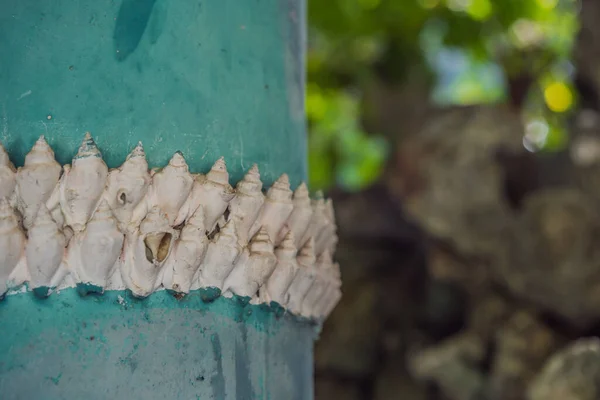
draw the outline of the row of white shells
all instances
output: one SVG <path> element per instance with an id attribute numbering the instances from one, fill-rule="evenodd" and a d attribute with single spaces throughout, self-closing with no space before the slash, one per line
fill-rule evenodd
<path id="1" fill-rule="evenodd" d="M 92 138 L 88 132 L 71 164 L 61 168 L 43 135 L 26 156 L 24 166 L 16 170 L 0 144 L 0 295 L 26 284 L 38 294 L 49 295 L 52 290 L 77 286 L 94 291 L 130 289 L 137 297 L 144 297 L 162 288 L 181 293 L 204 288 L 209 293 L 247 297 L 253 303 L 277 303 L 295 314 L 318 319 L 326 318 L 342 296 L 339 266 L 331 261 L 337 239 L 332 202 L 321 197 L 311 201 L 305 183 L 292 192 L 287 175 L 282 175 L 264 195 L 258 169 L 255 164 L 234 188 L 230 185 L 224 158 L 219 159 L 207 174 L 191 174 L 182 153 L 176 152 L 165 168 L 150 170 L 140 142 L 119 168 L 109 170 Z"/>

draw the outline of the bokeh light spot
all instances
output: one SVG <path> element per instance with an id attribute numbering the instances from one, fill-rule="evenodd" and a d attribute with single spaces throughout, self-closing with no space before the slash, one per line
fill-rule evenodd
<path id="1" fill-rule="evenodd" d="M 490 17 L 492 13 L 492 5 L 490 0 L 472 0 L 466 11 L 473 19 L 482 21 Z"/>
<path id="2" fill-rule="evenodd" d="M 307 87 L 305 104 L 307 117 L 311 120 L 320 120 L 324 117 L 327 107 L 327 101 L 323 96 L 321 92 L 319 87 L 315 84 L 308 84 Z"/>
<path id="3" fill-rule="evenodd" d="M 532 152 L 536 151 L 543 148 L 546 144 L 550 130 L 548 123 L 542 119 L 535 119 L 527 123 L 526 128 L 526 133 L 524 138 L 523 143 L 526 149 Z"/>
<path id="4" fill-rule="evenodd" d="M 571 108 L 573 104 L 573 95 L 571 89 L 563 82 L 551 82 L 544 90 L 544 95 L 545 101 L 549 109 L 555 112 L 564 112 Z"/>
<path id="5" fill-rule="evenodd" d="M 526 19 L 518 19 L 511 27 L 511 31 L 514 43 L 518 48 L 532 47 L 540 43 L 544 38 L 544 33 L 540 27 L 536 22 Z"/>

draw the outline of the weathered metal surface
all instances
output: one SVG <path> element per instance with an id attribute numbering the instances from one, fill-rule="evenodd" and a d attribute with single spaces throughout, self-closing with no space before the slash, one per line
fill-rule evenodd
<path id="1" fill-rule="evenodd" d="M 90 131 L 102 149 L 109 168 L 119 166 L 138 140 L 142 139 L 150 166 L 164 165 L 175 151 L 183 151 L 193 173 L 206 171 L 222 155 L 229 163 L 232 180 L 238 181 L 253 162 L 257 162 L 268 186 L 283 172 L 289 173 L 293 187 L 306 177 L 306 145 L 304 115 L 304 76 L 303 55 L 305 14 L 303 0 L 204 1 L 120 0 L 76 2 L 69 0 L 41 1 L 33 0 L 3 0 L 0 4 L 0 137 L 17 166 L 22 165 L 24 157 L 40 134 L 45 134 L 61 164 L 69 163 L 84 133 Z"/>
<path id="2" fill-rule="evenodd" d="M 203 303 L 197 292 L 179 299 L 164 291 L 156 293 L 144 300 L 132 298 L 124 291 L 110 291 L 101 296 L 80 297 L 72 288 L 42 300 L 30 294 L 11 295 L 0 303 L 0 319 L 3 329 L 0 345 L 0 391 L 2 399 L 187 399 L 313 399 L 312 355 L 315 327 L 289 315 L 279 316 L 263 307 L 250 305 L 244 306 L 235 299 L 218 298 L 214 303 Z"/>

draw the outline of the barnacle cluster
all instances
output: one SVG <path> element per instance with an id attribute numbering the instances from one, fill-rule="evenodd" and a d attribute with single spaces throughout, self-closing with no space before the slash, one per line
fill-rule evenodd
<path id="1" fill-rule="evenodd" d="M 88 132 L 71 164 L 61 167 L 43 136 L 39 138 L 26 157 L 24 166 L 15 170 L 4 148 L 0 144 L 0 295 L 27 285 L 36 295 L 44 297 L 65 287 L 78 287 L 82 293 L 129 289 L 135 296 L 144 297 L 162 288 L 182 295 L 200 289 L 208 301 L 219 296 L 239 296 L 255 304 L 264 303 L 285 308 L 296 315 L 321 320 L 331 312 L 341 297 L 340 267 L 331 259 L 338 241 L 332 203 L 321 196 L 311 200 L 306 184 L 302 184 L 293 192 L 287 175 L 283 174 L 264 194 L 258 167 L 254 164 L 235 188 L 230 185 L 225 160 L 220 157 L 207 174 L 192 174 L 181 152 L 175 153 L 164 168 L 150 170 L 141 142 L 134 148 L 119 168 L 109 170 L 95 142 Z"/>

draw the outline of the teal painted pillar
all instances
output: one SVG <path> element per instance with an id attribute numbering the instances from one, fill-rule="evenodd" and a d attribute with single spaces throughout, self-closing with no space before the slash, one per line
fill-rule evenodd
<path id="1" fill-rule="evenodd" d="M 164 291 L 155 293 L 144 301 L 133 299 L 124 292 L 110 291 L 101 296 L 80 297 L 74 290 L 67 290 L 41 300 L 27 294 L 10 296 L 0 307 L 0 317 L 4 326 L 0 348 L 0 391 L 2 399 L 94 399 L 313 399 L 312 346 L 314 331 L 310 324 L 297 322 L 292 316 L 276 317 L 274 313 L 255 307 L 244 308 L 223 297 L 210 304 L 203 303 L 198 295 L 193 294 L 178 300 Z"/>
<path id="2" fill-rule="evenodd" d="M 192 1 L 138 0 L 72 1 L 2 0 L 0 7 L 0 139 L 16 165 L 22 165 L 26 154 L 40 134 L 44 134 L 61 164 L 70 162 L 85 132 L 90 131 L 98 144 L 109 167 L 118 167 L 139 140 L 143 142 L 150 166 L 163 166 L 176 150 L 182 151 L 193 172 L 206 171 L 218 157 L 225 156 L 233 180 L 237 181 L 254 161 L 258 163 L 265 183 L 273 182 L 282 172 L 289 173 L 293 187 L 306 177 L 306 142 L 304 118 L 304 73 L 303 56 L 305 15 L 304 0 L 196 0 Z"/>
<path id="3" fill-rule="evenodd" d="M 80 1 L 1 0 L 0 5 L 0 140 L 15 167 L 27 167 L 16 172 L 0 153 L 0 280 L 11 289 L 0 304 L 0 399 L 313 399 L 312 349 L 319 323 L 339 299 L 339 271 L 330 263 L 335 237 L 332 208 L 322 199 L 310 201 L 301 186 L 293 198 L 284 181 L 273 184 L 282 173 L 287 173 L 292 191 L 306 178 L 306 140 L 304 116 L 304 60 L 305 0 L 131 0 Z M 208 186 L 198 192 L 200 204 L 207 197 L 212 203 L 191 209 L 178 220 L 187 203 L 173 205 L 180 192 L 154 188 L 157 177 L 126 180 L 115 204 L 84 188 L 107 179 L 92 140 L 88 140 L 75 156 L 86 132 L 90 132 L 109 169 L 120 167 L 138 142 L 142 141 L 149 168 L 165 167 L 175 152 L 182 152 L 191 173 L 206 173 L 220 156 L 224 156 L 233 187 L 256 162 L 265 188 L 273 187 L 253 216 L 260 226 L 248 225 L 248 239 L 241 239 L 240 227 L 250 205 L 243 204 L 240 222 L 221 169 L 217 168 L 205 179 L 218 181 L 219 196 Z M 54 190 L 29 177 L 52 169 L 28 169 L 24 158 L 43 134 L 61 167 L 68 164 Z M 200 274 L 208 267 L 233 269 L 220 286 L 233 288 L 229 295 L 208 299 L 204 287 L 213 288 Z M 160 287 L 171 267 L 174 272 L 185 262 L 192 272 L 188 289 Z M 148 204 L 135 226 L 122 222 L 129 191 L 145 189 L 126 217 L 133 221 L 141 205 Z M 276 301 L 265 282 L 288 279 L 288 287 Z M 219 201 L 226 203 L 212 223 L 207 222 Z M 252 287 L 254 274 L 264 274 L 259 289 Z M 189 184 L 202 184 L 204 178 L 194 175 Z M 231 265 L 219 262 L 235 252 Z M 142 282 L 152 288 L 149 295 L 141 291 Z"/>

